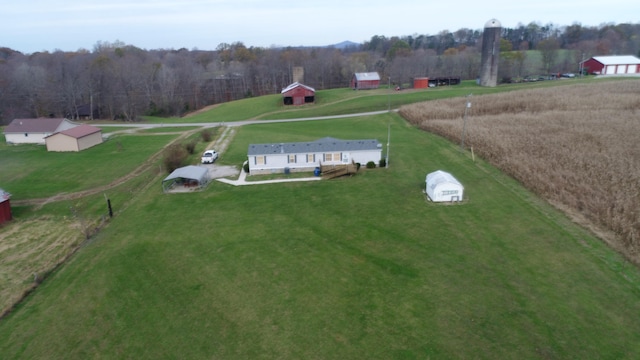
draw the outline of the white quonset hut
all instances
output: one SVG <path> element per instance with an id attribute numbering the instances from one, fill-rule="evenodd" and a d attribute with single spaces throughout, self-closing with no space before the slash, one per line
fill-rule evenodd
<path id="1" fill-rule="evenodd" d="M 440 170 L 430 173 L 426 176 L 426 192 L 432 202 L 455 202 L 463 200 L 463 196 L 464 188 L 460 182 L 453 176 L 449 173 Z"/>

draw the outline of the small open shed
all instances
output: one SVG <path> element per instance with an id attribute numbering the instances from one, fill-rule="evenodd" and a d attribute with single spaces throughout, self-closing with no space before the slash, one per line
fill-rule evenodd
<path id="1" fill-rule="evenodd" d="M 426 191 L 429 198 L 434 202 L 457 202 L 463 200 L 463 196 L 464 188 L 460 182 L 455 177 L 449 173 L 441 170 L 438 170 L 430 173 L 426 176 Z"/>
<path id="2" fill-rule="evenodd" d="M 209 181 L 208 168 L 199 166 L 189 165 L 191 166 L 182 167 L 175 170 L 162 181 L 162 185 L 164 193 L 171 192 L 181 192 L 198 190 L 206 186 Z"/>
<path id="3" fill-rule="evenodd" d="M 10 199 L 11 195 L 7 192 L 2 189 L 0 189 L 0 224 L 2 224 L 11 220 L 12 220 L 12 215 L 11 210 Z"/>

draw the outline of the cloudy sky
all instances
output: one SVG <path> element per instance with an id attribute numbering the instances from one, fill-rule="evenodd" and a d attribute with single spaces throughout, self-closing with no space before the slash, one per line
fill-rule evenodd
<path id="1" fill-rule="evenodd" d="M 242 0 L 35 0 L 4 1 L 0 8 L 0 47 L 6 47 L 26 53 L 41 51 L 92 49 L 97 42 L 113 42 L 117 40 L 145 49 L 193 49 L 212 50 L 222 43 L 242 42 L 247 46 L 267 47 L 274 46 L 318 46 L 334 44 L 344 41 L 363 42 L 378 34 L 387 37 L 419 34 L 435 34 L 444 30 L 454 31 L 461 28 L 482 29 L 487 21 L 495 17 L 506 27 L 514 27 L 532 22 L 543 24 L 569 25 L 579 23 L 585 26 L 597 26 L 604 23 L 640 23 L 640 0 L 581 1 L 524 1 L 502 0 L 481 2 L 468 0 L 450 1 L 408 0 L 322 0 L 318 1 Z"/>

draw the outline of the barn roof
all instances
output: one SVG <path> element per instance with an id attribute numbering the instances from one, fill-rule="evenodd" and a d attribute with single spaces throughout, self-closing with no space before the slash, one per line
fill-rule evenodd
<path id="1" fill-rule="evenodd" d="M 191 165 L 182 167 L 175 170 L 162 181 L 162 182 L 180 178 L 196 180 L 202 183 L 207 181 L 208 168 L 204 167 Z"/>
<path id="2" fill-rule="evenodd" d="M 281 94 L 283 94 L 297 87 L 302 87 L 308 90 L 315 92 L 315 89 L 309 86 L 302 84 L 298 82 L 294 82 L 285 88 L 281 91 Z"/>
<path id="3" fill-rule="evenodd" d="M 342 151 L 359 151 L 382 150 L 382 145 L 378 140 L 374 139 L 352 140 L 342 140 L 331 137 L 325 137 L 315 141 L 307 142 L 279 143 L 255 144 L 250 144 L 248 148 L 248 155 L 290 154 L 311 153 Z"/>
<path id="4" fill-rule="evenodd" d="M 23 119 L 15 119 L 5 128 L 4 133 L 31 133 L 35 132 L 40 133 L 50 133 L 55 132 L 66 119 L 62 118 L 27 118 Z"/>
<path id="5" fill-rule="evenodd" d="M 604 65 L 629 65 L 631 64 L 636 65 L 640 64 L 640 59 L 634 56 L 628 55 L 622 56 L 596 56 L 591 58 L 595 60 Z"/>
<path id="6" fill-rule="evenodd" d="M 10 199 L 11 195 L 11 194 L 7 192 L 0 188 L 0 203 L 4 202 Z"/>
<path id="7" fill-rule="evenodd" d="M 48 136 L 48 137 L 53 136 L 57 134 L 62 134 L 78 139 L 101 131 L 101 129 L 90 125 L 83 124 L 73 128 L 62 131 Z"/>
<path id="8" fill-rule="evenodd" d="M 380 80 L 380 75 L 376 72 L 367 72 L 363 73 L 355 73 L 355 76 L 358 81 L 367 81 Z"/>

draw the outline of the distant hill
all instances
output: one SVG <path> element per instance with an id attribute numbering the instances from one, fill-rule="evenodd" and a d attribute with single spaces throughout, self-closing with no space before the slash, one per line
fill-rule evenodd
<path id="1" fill-rule="evenodd" d="M 356 48 L 362 45 L 363 44 L 353 42 L 351 41 L 345 41 L 335 44 L 326 46 L 328 47 L 332 47 L 343 50 L 343 49 L 348 48 Z"/>

